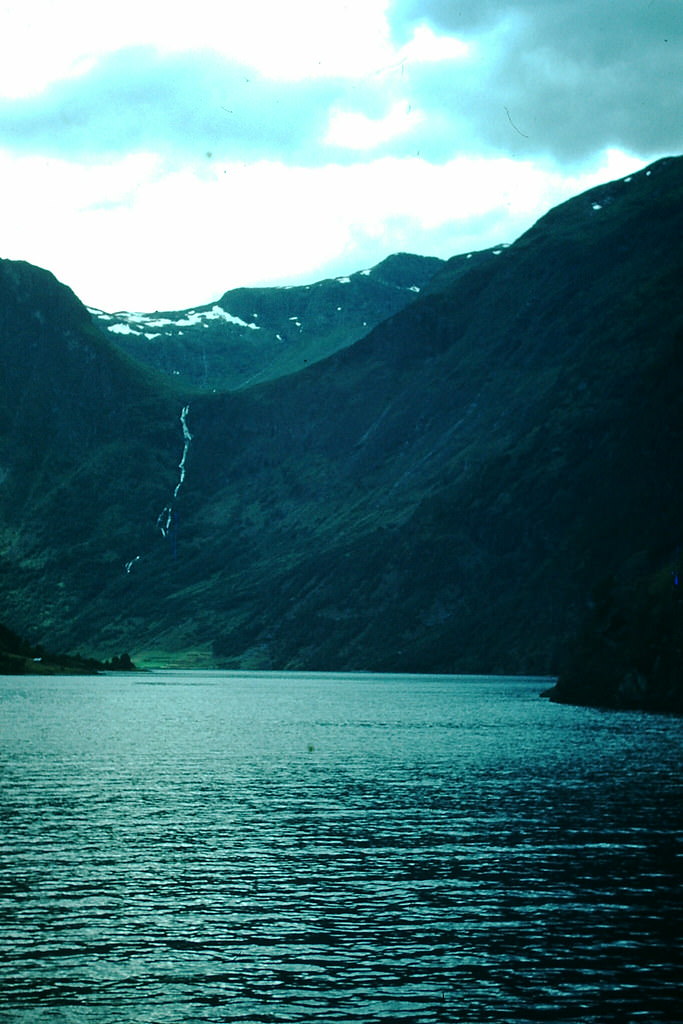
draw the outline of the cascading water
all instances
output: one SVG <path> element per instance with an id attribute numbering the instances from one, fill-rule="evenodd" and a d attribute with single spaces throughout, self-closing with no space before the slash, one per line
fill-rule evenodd
<path id="1" fill-rule="evenodd" d="M 176 520 L 174 504 L 185 480 L 186 472 L 186 461 L 193 436 L 188 427 L 187 418 L 190 409 L 189 404 L 182 408 L 180 418 L 184 443 L 181 459 L 178 465 L 179 477 L 174 489 L 171 501 L 162 509 L 157 518 L 156 524 L 164 538 L 168 537 Z M 134 566 L 140 559 L 140 555 L 139 555 L 125 563 L 125 570 L 128 575 Z"/>

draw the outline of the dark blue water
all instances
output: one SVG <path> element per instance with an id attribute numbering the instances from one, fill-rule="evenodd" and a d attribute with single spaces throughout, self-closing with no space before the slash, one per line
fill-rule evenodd
<path id="1" fill-rule="evenodd" d="M 681 747 L 683 720 L 553 706 L 538 697 L 541 681 L 498 678 L 172 674 L 93 678 L 0 678 L 0 1021 L 21 1024 L 188 1024 L 192 1022 L 574 1022 L 681 1021 Z"/>

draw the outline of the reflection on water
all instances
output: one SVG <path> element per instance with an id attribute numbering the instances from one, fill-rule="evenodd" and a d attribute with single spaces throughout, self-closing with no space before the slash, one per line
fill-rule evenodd
<path id="1" fill-rule="evenodd" d="M 616 714 L 551 705 L 538 698 L 541 683 L 497 678 L 288 676 L 168 673 L 163 675 L 48 680 L 0 678 L 0 814 L 3 820 L 0 883 L 0 1021 L 21 1024 L 61 1021 L 88 1024 L 185 1024 L 189 1022 L 399 1021 L 504 1022 L 679 1022 L 681 883 L 681 719 L 632 713 Z"/>

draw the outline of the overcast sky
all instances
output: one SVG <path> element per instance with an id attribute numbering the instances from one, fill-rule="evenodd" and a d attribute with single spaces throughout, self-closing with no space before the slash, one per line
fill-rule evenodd
<path id="1" fill-rule="evenodd" d="M 286 0 L 122 0 L 103 6 L 88 0 L 0 0 L 0 257 L 28 260 L 51 270 L 88 304 L 104 309 L 178 309 L 209 302 L 235 286 L 310 282 L 372 266 L 393 251 L 409 251 L 444 257 L 513 240 L 552 205 L 594 184 L 624 175 L 660 157 L 683 152 L 683 0 Z"/>

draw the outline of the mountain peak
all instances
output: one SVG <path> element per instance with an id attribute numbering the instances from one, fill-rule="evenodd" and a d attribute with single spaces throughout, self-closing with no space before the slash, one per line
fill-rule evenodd
<path id="1" fill-rule="evenodd" d="M 146 365 L 163 372 L 188 387 L 205 391 L 234 390 L 285 375 L 317 362 L 369 333 L 377 324 L 413 302 L 444 263 L 440 259 L 403 253 L 388 257 L 377 266 L 342 277 L 327 279 L 310 284 L 284 287 L 237 288 L 224 293 L 217 303 L 175 312 L 153 313 L 108 313 L 92 309 L 93 320 L 125 352 Z"/>
<path id="2" fill-rule="evenodd" d="M 679 567 L 683 510 L 683 310 L 682 303 L 683 161 L 674 158 L 561 204 L 511 246 L 464 254 L 440 266 L 418 294 L 408 254 L 397 254 L 370 271 L 290 289 L 235 290 L 211 306 L 175 314 L 173 338 L 146 339 L 141 320 L 128 319 L 131 335 L 95 327 L 79 307 L 64 320 L 70 298 L 45 277 L 44 324 L 33 318 L 22 275 L 0 280 L 7 291 L 0 322 L 0 567 L 3 601 L 0 619 L 34 642 L 103 656 L 118 648 L 149 664 L 157 657 L 238 667 L 449 672 L 554 673 L 606 578 L 618 578 L 614 601 L 594 621 L 589 643 L 625 636 L 616 618 L 647 625 L 620 672 L 639 685 L 664 626 L 683 606 L 669 602 L 671 566 Z M 207 344 L 213 330 L 235 332 L 230 351 L 248 361 L 231 369 L 241 390 L 212 394 L 174 390 L 161 375 L 145 375 L 117 347 L 128 339 L 208 361 L 223 343 Z M 404 305 L 388 317 L 377 316 L 378 303 L 398 294 Z M 678 625 L 666 650 L 680 681 Z M 267 382 L 245 387 L 249 372 Z M 51 301 L 62 320 L 48 318 Z M 657 615 L 641 615 L 655 601 Z"/>
<path id="3" fill-rule="evenodd" d="M 532 243 L 550 231 L 559 240 L 570 241 L 575 235 L 579 242 L 585 230 L 609 231 L 616 230 L 618 219 L 633 219 L 642 213 L 643 217 L 657 216 L 660 203 L 667 209 L 677 196 L 683 202 L 683 155 L 663 158 L 640 170 L 609 182 L 598 185 L 552 208 L 517 240 L 517 247 Z"/>

